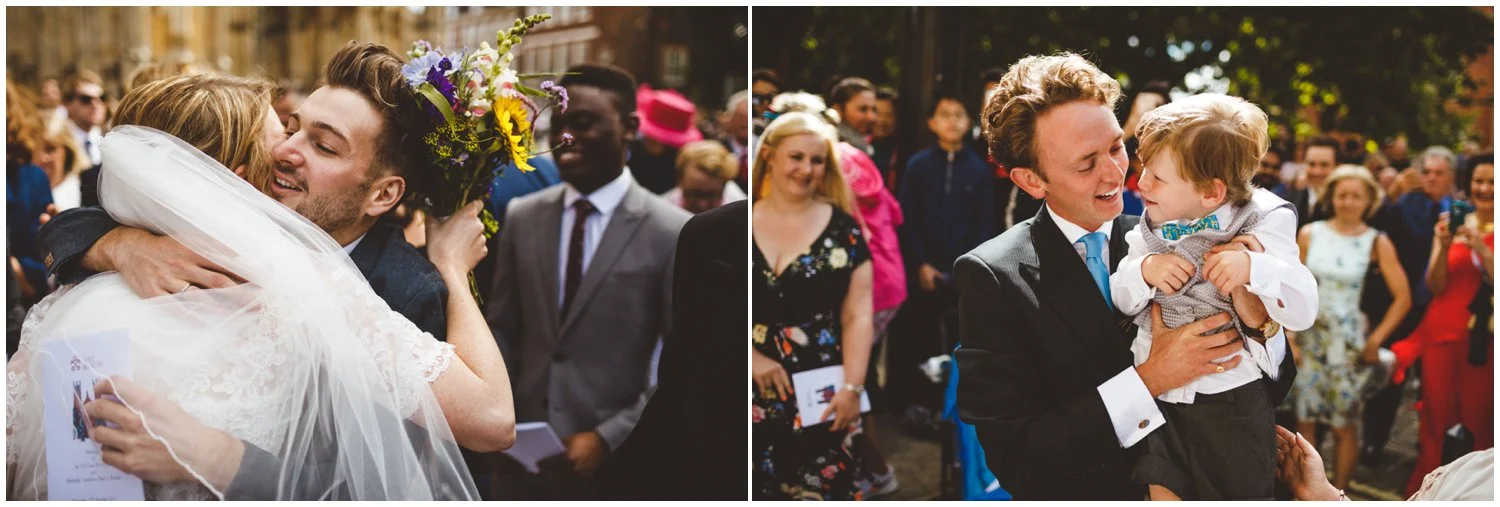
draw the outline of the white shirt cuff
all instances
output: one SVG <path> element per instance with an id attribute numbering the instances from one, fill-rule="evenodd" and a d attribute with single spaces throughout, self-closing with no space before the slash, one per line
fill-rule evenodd
<path id="1" fill-rule="evenodd" d="M 1281 261 L 1267 254 L 1247 251 L 1250 261 L 1250 273 L 1249 282 L 1246 287 L 1249 292 L 1273 302 L 1281 298 Z"/>
<path id="2" fill-rule="evenodd" d="M 1111 291 L 1115 306 L 1118 310 L 1127 315 L 1134 315 L 1144 310 L 1156 293 L 1155 289 L 1144 281 L 1142 267 L 1145 256 L 1138 257 L 1128 257 L 1121 261 L 1115 272 L 1111 277 Z"/>
<path id="3" fill-rule="evenodd" d="M 1280 366 L 1286 358 L 1288 347 L 1287 340 L 1285 336 L 1285 328 L 1278 331 L 1275 335 L 1269 338 L 1264 345 L 1265 350 L 1270 360 L 1269 361 L 1271 368 L 1264 370 L 1270 380 L 1274 381 L 1279 380 Z"/>
<path id="4" fill-rule="evenodd" d="M 1136 444 L 1157 428 L 1165 424 L 1165 420 L 1136 369 L 1132 367 L 1126 369 L 1101 385 L 1097 389 L 1105 405 L 1122 448 L 1129 448 Z"/>
<path id="5" fill-rule="evenodd" d="M 1294 331 L 1304 330 L 1312 326 L 1316 318 L 1318 305 L 1317 282 L 1305 266 L 1299 263 L 1292 263 L 1272 255 L 1248 251 L 1251 261 L 1251 278 L 1245 289 L 1259 297 L 1266 308 L 1269 318 Z"/>
<path id="6" fill-rule="evenodd" d="M 1252 339 L 1246 337 L 1244 341 L 1246 351 L 1250 359 L 1258 369 L 1274 379 L 1275 374 L 1279 367 L 1279 363 L 1272 362 L 1266 346 Z"/>

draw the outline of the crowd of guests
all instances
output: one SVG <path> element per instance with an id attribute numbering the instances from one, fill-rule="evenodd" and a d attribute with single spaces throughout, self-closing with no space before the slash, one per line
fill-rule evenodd
<path id="1" fill-rule="evenodd" d="M 753 210 L 753 482 L 755 498 L 877 498 L 893 494 L 900 486 L 875 434 L 870 414 L 884 412 L 901 416 L 908 431 L 926 432 L 944 402 L 940 365 L 957 344 L 956 296 L 951 276 L 956 258 L 1039 213 L 1044 203 L 1018 187 L 990 155 L 975 115 L 962 97 L 950 95 L 913 99 L 859 77 L 836 76 L 817 94 L 790 90 L 772 69 L 754 72 L 751 91 L 756 158 L 751 170 Z M 1286 335 L 1298 372 L 1289 397 L 1278 409 L 1278 424 L 1295 429 L 1317 450 L 1320 439 L 1333 439 L 1329 484 L 1345 490 L 1357 461 L 1381 462 L 1408 377 L 1421 378 L 1419 456 L 1406 494 L 1414 494 L 1427 474 L 1460 454 L 1493 447 L 1492 339 L 1493 157 L 1469 141 L 1460 154 L 1436 145 L 1411 158 L 1403 136 L 1377 146 L 1358 133 L 1336 132 L 1295 141 L 1284 126 L 1271 126 L 1268 148 L 1252 181 L 1295 207 L 1301 259 L 1317 280 L 1318 314 L 1312 329 Z M 1125 182 L 1124 214 L 1142 214 L 1137 128 L 1146 112 L 1172 102 L 1169 83 L 1152 81 L 1139 89 L 1121 114 L 1130 168 Z M 791 374 L 841 364 L 846 382 L 825 414 L 798 414 L 791 398 Z M 912 153 L 900 153 L 896 127 L 902 122 L 925 124 L 931 144 Z M 897 118 L 897 100 L 922 100 L 924 118 Z M 998 86 L 1005 70 L 996 68 L 980 75 L 985 98 Z M 873 410 L 861 418 L 846 392 L 869 396 Z"/>
<path id="2" fill-rule="evenodd" d="M 484 499 L 741 498 L 745 476 L 732 463 L 744 463 L 744 455 L 728 450 L 706 460 L 684 440 L 693 431 L 712 432 L 727 415 L 701 399 L 722 399 L 723 377 L 739 386 L 743 378 L 723 366 L 743 363 L 743 349 L 726 347 L 743 332 L 744 290 L 723 290 L 744 284 L 747 214 L 744 173 L 748 162 L 750 92 L 734 93 L 719 111 L 700 119 L 696 106 L 674 90 L 653 90 L 619 68 L 582 64 L 558 81 L 569 93 L 568 111 L 551 116 L 551 131 L 538 133 L 560 146 L 563 131 L 572 135 L 570 147 L 528 160 L 535 172 L 503 167 L 484 203 L 501 225 L 474 273 L 483 312 L 505 358 L 512 381 L 517 421 L 548 421 L 566 449 L 530 473 L 508 454 L 465 452 L 465 458 Z M 97 172 L 101 170 L 100 142 L 109 131 L 112 101 L 99 74 L 82 69 L 56 82 L 45 82 L 39 95 L 7 80 L 8 330 L 7 354 L 14 354 L 28 307 L 74 279 L 58 276 L 63 264 L 84 263 L 78 258 L 54 259 L 46 224 L 70 221 L 69 209 L 98 206 Z M 379 218 L 381 222 L 346 248 L 361 270 L 378 262 L 386 244 L 425 245 L 427 222 L 411 202 Z M 155 65 L 132 75 L 124 89 L 181 75 L 212 73 L 186 65 Z M 269 103 L 283 125 L 296 124 L 293 114 L 307 96 L 283 83 Z M 406 316 L 441 339 L 444 312 L 441 298 Z M 53 241 L 67 241 L 71 233 L 55 232 Z"/>

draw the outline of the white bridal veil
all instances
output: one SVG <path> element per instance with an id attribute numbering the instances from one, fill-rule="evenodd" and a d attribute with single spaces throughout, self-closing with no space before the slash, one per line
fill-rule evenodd
<path id="1" fill-rule="evenodd" d="M 40 369 L 57 359 L 43 352 L 43 344 L 109 330 L 128 329 L 132 380 L 158 397 L 177 404 L 207 426 L 229 433 L 271 456 L 258 467 L 240 467 L 235 484 L 256 484 L 277 499 L 406 500 L 479 498 L 430 385 L 454 357 L 451 346 L 437 341 L 388 307 L 372 290 L 342 248 L 317 226 L 261 193 L 213 159 L 179 139 L 153 129 L 123 125 L 112 130 L 102 141 L 101 202 L 117 222 L 173 237 L 188 248 L 249 282 L 229 289 L 197 290 L 145 300 L 134 295 L 118 273 L 100 274 L 50 295 L 33 308 L 25 320 L 20 349 L 8 365 L 7 433 L 8 437 L 9 499 L 48 498 L 44 432 L 69 429 L 44 427 Z M 193 472 L 210 463 L 193 463 L 184 450 L 193 434 L 146 419 L 144 424 Z M 225 494 L 204 484 L 148 485 L 147 499 L 215 499 Z"/>

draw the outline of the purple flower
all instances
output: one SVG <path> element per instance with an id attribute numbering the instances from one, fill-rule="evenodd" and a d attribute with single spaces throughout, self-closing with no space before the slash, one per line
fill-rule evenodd
<path id="1" fill-rule="evenodd" d="M 438 68 L 430 68 L 427 74 L 427 82 L 432 84 L 437 90 L 442 95 L 449 101 L 450 105 L 457 105 L 456 88 Z"/>
<path id="2" fill-rule="evenodd" d="M 562 146 L 571 146 L 574 142 L 574 138 L 573 134 L 569 133 L 563 133 L 562 138 L 561 136 L 562 142 Z"/>
<path id="3" fill-rule="evenodd" d="M 557 104 L 559 113 L 566 112 L 569 99 L 566 88 L 557 85 L 551 81 L 543 81 L 540 86 L 543 91 L 554 94 L 557 98 L 558 102 Z"/>
<path id="4" fill-rule="evenodd" d="M 449 71 L 453 69 L 453 65 L 452 58 L 443 58 L 438 64 L 439 69 L 445 72 Z"/>

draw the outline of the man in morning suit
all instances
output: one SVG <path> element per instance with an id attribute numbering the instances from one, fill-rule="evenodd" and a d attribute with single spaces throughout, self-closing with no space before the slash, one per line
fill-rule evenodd
<path id="1" fill-rule="evenodd" d="M 605 499 L 632 500 L 744 500 L 748 483 L 743 467 L 750 459 L 746 445 L 747 435 L 733 424 L 743 415 L 744 399 L 722 395 L 743 387 L 745 312 L 748 302 L 747 288 L 749 204 L 743 199 L 697 215 L 684 225 L 677 245 L 673 278 L 672 332 L 663 344 L 658 370 L 658 386 L 627 441 L 612 453 L 599 470 L 600 492 Z"/>
<path id="2" fill-rule="evenodd" d="M 1245 346 L 1235 331 L 1200 336 L 1230 321 L 1224 313 L 1170 331 L 1160 324 L 1160 310 L 1153 307 L 1155 326 L 1150 360 L 1136 368 L 1129 348 L 1134 332 L 1129 319 L 1112 309 L 1108 293 L 1108 274 L 1125 254 L 1124 235 L 1140 218 L 1120 215 L 1127 160 L 1113 107 L 1121 96 L 1120 85 L 1080 56 L 1065 54 L 1026 57 L 1011 67 L 982 111 L 985 136 L 994 159 L 1008 169 L 1018 188 L 1047 202 L 1036 215 L 957 259 L 953 275 L 959 295 L 961 345 L 955 354 L 959 370 L 958 406 L 963 420 L 974 425 L 989 467 L 1017 500 L 1073 499 L 1108 500 L 1143 499 L 1146 491 L 1130 481 L 1140 441 L 1165 423 L 1153 397 L 1216 370 L 1212 361 Z M 1280 333 L 1266 341 L 1265 345 L 1281 368 L 1272 389 L 1274 403 L 1284 397 L 1296 372 Z"/>
<path id="3" fill-rule="evenodd" d="M 509 361 L 518 422 L 547 421 L 563 441 L 567 451 L 544 464 L 540 476 L 531 476 L 504 464 L 506 457 L 493 456 L 501 473 L 486 501 L 497 495 L 518 499 L 590 499 L 597 496 L 592 474 L 610 451 L 619 447 L 630 434 L 650 394 L 650 367 L 657 342 L 670 330 L 672 259 L 679 232 L 690 215 L 638 185 L 625 165 L 628 145 L 637 128 L 634 78 L 614 67 L 584 65 L 573 68 L 561 81 L 571 100 L 566 112 L 553 114 L 552 146 L 562 146 L 569 135 L 575 143 L 558 151 L 555 160 L 564 183 L 511 201 L 494 255 L 495 277 L 486 301 L 486 318 Z"/>

